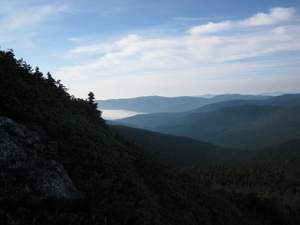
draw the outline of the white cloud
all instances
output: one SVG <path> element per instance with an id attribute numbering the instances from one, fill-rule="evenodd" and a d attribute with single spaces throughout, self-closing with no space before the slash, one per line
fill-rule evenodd
<path id="1" fill-rule="evenodd" d="M 180 87 L 188 91 L 188 86 L 196 86 L 204 80 L 229 80 L 247 77 L 248 81 L 268 71 L 273 74 L 280 73 L 284 74 L 288 67 L 295 68 L 296 62 L 292 66 L 286 57 L 277 57 L 280 53 L 289 52 L 295 52 L 300 50 L 299 42 L 300 26 L 295 24 L 295 10 L 291 8 L 275 8 L 270 10 L 268 14 L 259 13 L 243 20 L 221 21 L 217 23 L 208 23 L 190 28 L 187 32 L 175 37 L 150 38 L 136 34 L 131 34 L 124 37 L 115 42 L 96 45 L 78 46 L 69 52 L 80 57 L 88 53 L 95 54 L 98 58 L 90 59 L 87 63 L 61 68 L 57 76 L 70 82 L 86 82 L 93 86 L 99 85 L 104 89 L 100 84 L 104 80 L 106 86 L 120 90 L 132 92 L 143 92 L 149 95 L 151 90 L 160 90 L 171 88 L 175 89 Z M 278 68 L 279 63 L 283 69 Z M 92 85 L 88 80 L 93 80 Z M 260 61 L 254 60 L 259 57 Z M 96 80 L 101 80 L 98 84 Z"/>
<path id="2" fill-rule="evenodd" d="M 6 1 L 8 2 L 4 4 L 5 6 L 3 10 L 2 8 L 1 15 L 2 13 L 1 27 L 8 30 L 15 30 L 20 29 L 25 30 L 36 24 L 40 24 L 46 20 L 48 20 L 52 17 L 49 15 L 51 15 L 57 11 L 57 8 L 53 5 L 33 5 L 27 6 L 21 1 Z M 25 2 L 25 4 L 29 4 L 27 3 Z"/>
<path id="3" fill-rule="evenodd" d="M 223 21 L 225 22 L 215 23 L 209 22 L 208 24 L 202 25 L 197 26 L 190 29 L 188 32 L 189 33 L 194 35 L 201 34 L 217 33 L 231 29 L 233 26 L 233 24 L 229 21 Z"/>
<path id="4" fill-rule="evenodd" d="M 57 18 L 55 15 L 59 14 L 58 5 L 55 1 L 48 4 L 38 3 L 35 1 L 23 1 L 15 0 L 13 1 L 1 1 L 0 18 L 0 40 L 4 43 L 12 43 L 16 46 L 21 46 L 26 47 L 28 42 L 32 42 L 31 38 L 39 29 L 40 33 L 47 23 Z"/>
<path id="5" fill-rule="evenodd" d="M 280 26 L 273 29 L 272 30 L 273 33 L 278 34 L 283 34 L 296 33 L 300 33 L 300 25 L 287 25 L 283 26 Z"/>
<path id="6" fill-rule="evenodd" d="M 122 48 L 138 42 L 141 41 L 142 38 L 139 36 L 135 34 L 132 34 L 124 38 L 117 42 L 116 43 L 119 48 Z"/>
<path id="7" fill-rule="evenodd" d="M 40 45 L 51 42 L 51 46 L 58 46 L 59 50 L 53 49 L 58 55 L 65 51 L 65 57 L 57 57 L 61 62 L 56 64 L 62 65 L 66 62 L 71 64 L 60 68 L 55 77 L 67 81 L 66 86 L 76 82 L 81 85 L 85 83 L 97 87 L 97 80 L 105 81 L 102 88 L 119 82 L 117 88 L 127 91 L 142 89 L 150 95 L 154 85 L 157 91 L 169 88 L 167 87 L 187 90 L 191 87 L 199 85 L 199 81 L 208 80 L 230 79 L 232 77 L 246 76 L 250 79 L 260 71 L 285 72 L 287 68 L 294 69 L 296 64 L 290 65 L 286 55 L 281 57 L 280 53 L 291 53 L 299 51 L 300 23 L 295 8 L 273 8 L 266 12 L 260 12 L 247 18 L 236 20 L 226 20 L 217 22 L 201 23 L 205 18 L 193 18 L 179 17 L 174 20 L 187 23 L 182 27 L 176 29 L 176 33 L 189 24 L 198 22 L 198 26 L 191 27 L 177 36 L 170 36 L 160 30 L 154 34 L 153 27 L 139 32 L 130 32 L 118 38 L 114 37 L 108 42 L 98 41 L 107 39 L 96 32 L 91 34 L 76 33 L 73 29 L 77 23 L 81 26 L 96 15 L 100 15 L 108 22 L 117 15 L 123 15 L 130 7 L 121 1 L 117 0 L 102 4 L 95 0 L 84 1 L 80 0 L 69 1 L 65 0 L 42 1 L 30 0 L 14 0 L 12 1 L 2 1 L 0 9 L 0 43 L 12 43 L 16 46 L 31 47 L 35 46 L 35 37 L 39 36 Z M 66 33 L 56 35 L 60 40 L 56 44 L 45 37 L 49 34 L 53 38 L 57 38 L 50 32 L 57 29 Z M 66 29 L 70 24 L 64 23 L 70 19 L 75 20 L 71 30 Z M 62 23 L 51 23 L 51 27 L 46 25 L 63 18 Z M 278 69 L 277 64 L 281 60 L 282 70 Z M 299 55 L 295 54 L 294 60 L 299 60 Z M 94 30 L 102 30 L 101 25 Z M 45 53 L 46 47 L 39 52 Z M 266 59 L 271 59 L 267 64 Z M 279 59 L 273 60 L 280 55 Z M 82 16 L 83 20 L 77 16 Z M 70 48 L 66 52 L 65 48 Z M 262 63 L 257 63 L 258 59 Z"/>
<path id="8" fill-rule="evenodd" d="M 288 21 L 292 19 L 295 12 L 295 9 L 293 8 L 284 8 L 276 7 L 278 8 L 273 8 L 269 10 L 269 14 L 263 13 L 258 13 L 255 15 L 251 17 L 240 22 L 241 25 L 246 26 L 262 26 L 273 25 L 282 22 Z"/>
<path id="9" fill-rule="evenodd" d="M 273 25 L 291 20 L 293 17 L 295 12 L 296 12 L 294 8 L 281 8 L 277 7 L 279 8 L 273 8 L 269 10 L 269 13 L 258 13 L 251 17 L 244 20 L 236 21 L 224 21 L 216 23 L 210 22 L 207 24 L 196 26 L 191 28 L 188 32 L 189 33 L 195 35 L 201 35 L 206 34 L 219 33 L 225 31 L 244 28 L 254 26 L 266 26 Z"/>
<path id="10" fill-rule="evenodd" d="M 74 49 L 70 50 L 70 53 L 73 55 L 90 54 L 99 54 L 109 52 L 111 50 L 111 46 L 107 44 L 100 44 L 98 45 L 80 46 L 79 46 Z"/>

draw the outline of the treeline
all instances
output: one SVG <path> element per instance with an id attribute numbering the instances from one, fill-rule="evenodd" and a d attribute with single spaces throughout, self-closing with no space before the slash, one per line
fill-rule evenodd
<path id="1" fill-rule="evenodd" d="M 93 102 L 94 98 L 93 93 L 90 92 L 87 100 L 76 98 L 68 93 L 66 88 L 59 80 L 55 81 L 49 71 L 45 76 L 41 71 L 40 73 L 38 66 L 34 69 L 22 59 L 18 60 L 15 59 L 13 51 L 0 51 L 0 69 L 1 79 L 0 100 L 2 112 L 4 114 L 10 115 L 12 118 L 25 123 L 34 123 L 46 129 L 52 134 L 54 134 L 54 132 L 50 130 L 54 123 L 68 123 L 69 126 L 79 119 L 78 116 L 105 127 L 105 121 L 100 117 L 101 112 L 97 110 L 97 104 Z M 55 134 L 60 135 L 56 129 Z M 67 114 L 66 118 L 62 117 Z M 62 133 L 68 131 L 61 131 Z"/>

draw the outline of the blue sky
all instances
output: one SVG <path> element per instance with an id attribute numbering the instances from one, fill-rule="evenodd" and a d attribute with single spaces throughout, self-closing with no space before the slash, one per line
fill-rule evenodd
<path id="1" fill-rule="evenodd" d="M 251 1 L 239 0 L 146 0 L 112 0 L 108 1 L 96 0 L 0 0 L 0 45 L 2 50 L 12 48 L 17 58 L 22 58 L 34 67 L 38 66 L 45 74 L 49 71 L 69 89 L 69 93 L 81 98 L 86 98 L 89 91 L 93 91 L 98 99 L 123 98 L 152 95 L 173 96 L 232 93 L 253 94 L 268 92 L 282 92 L 299 93 L 300 75 L 300 0 L 255 0 Z"/>

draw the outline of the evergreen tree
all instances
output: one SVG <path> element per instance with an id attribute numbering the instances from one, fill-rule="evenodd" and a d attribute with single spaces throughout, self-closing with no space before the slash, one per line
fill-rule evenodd
<path id="1" fill-rule="evenodd" d="M 93 92 L 89 92 L 88 97 L 88 101 L 92 104 L 94 104 L 95 97 Z"/>

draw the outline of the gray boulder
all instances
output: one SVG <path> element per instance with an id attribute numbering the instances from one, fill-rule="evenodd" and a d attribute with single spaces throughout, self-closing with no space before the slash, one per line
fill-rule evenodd
<path id="1" fill-rule="evenodd" d="M 50 144 L 43 141 L 40 135 L 34 132 L 6 117 L 0 117 L 0 200 L 0 204 L 17 205 L 31 207 L 45 207 L 54 208 L 63 206 L 70 207 L 80 204 L 84 201 L 84 195 L 75 186 L 62 165 L 56 161 L 48 159 L 43 156 L 48 151 L 56 152 L 56 147 L 54 143 Z"/>

